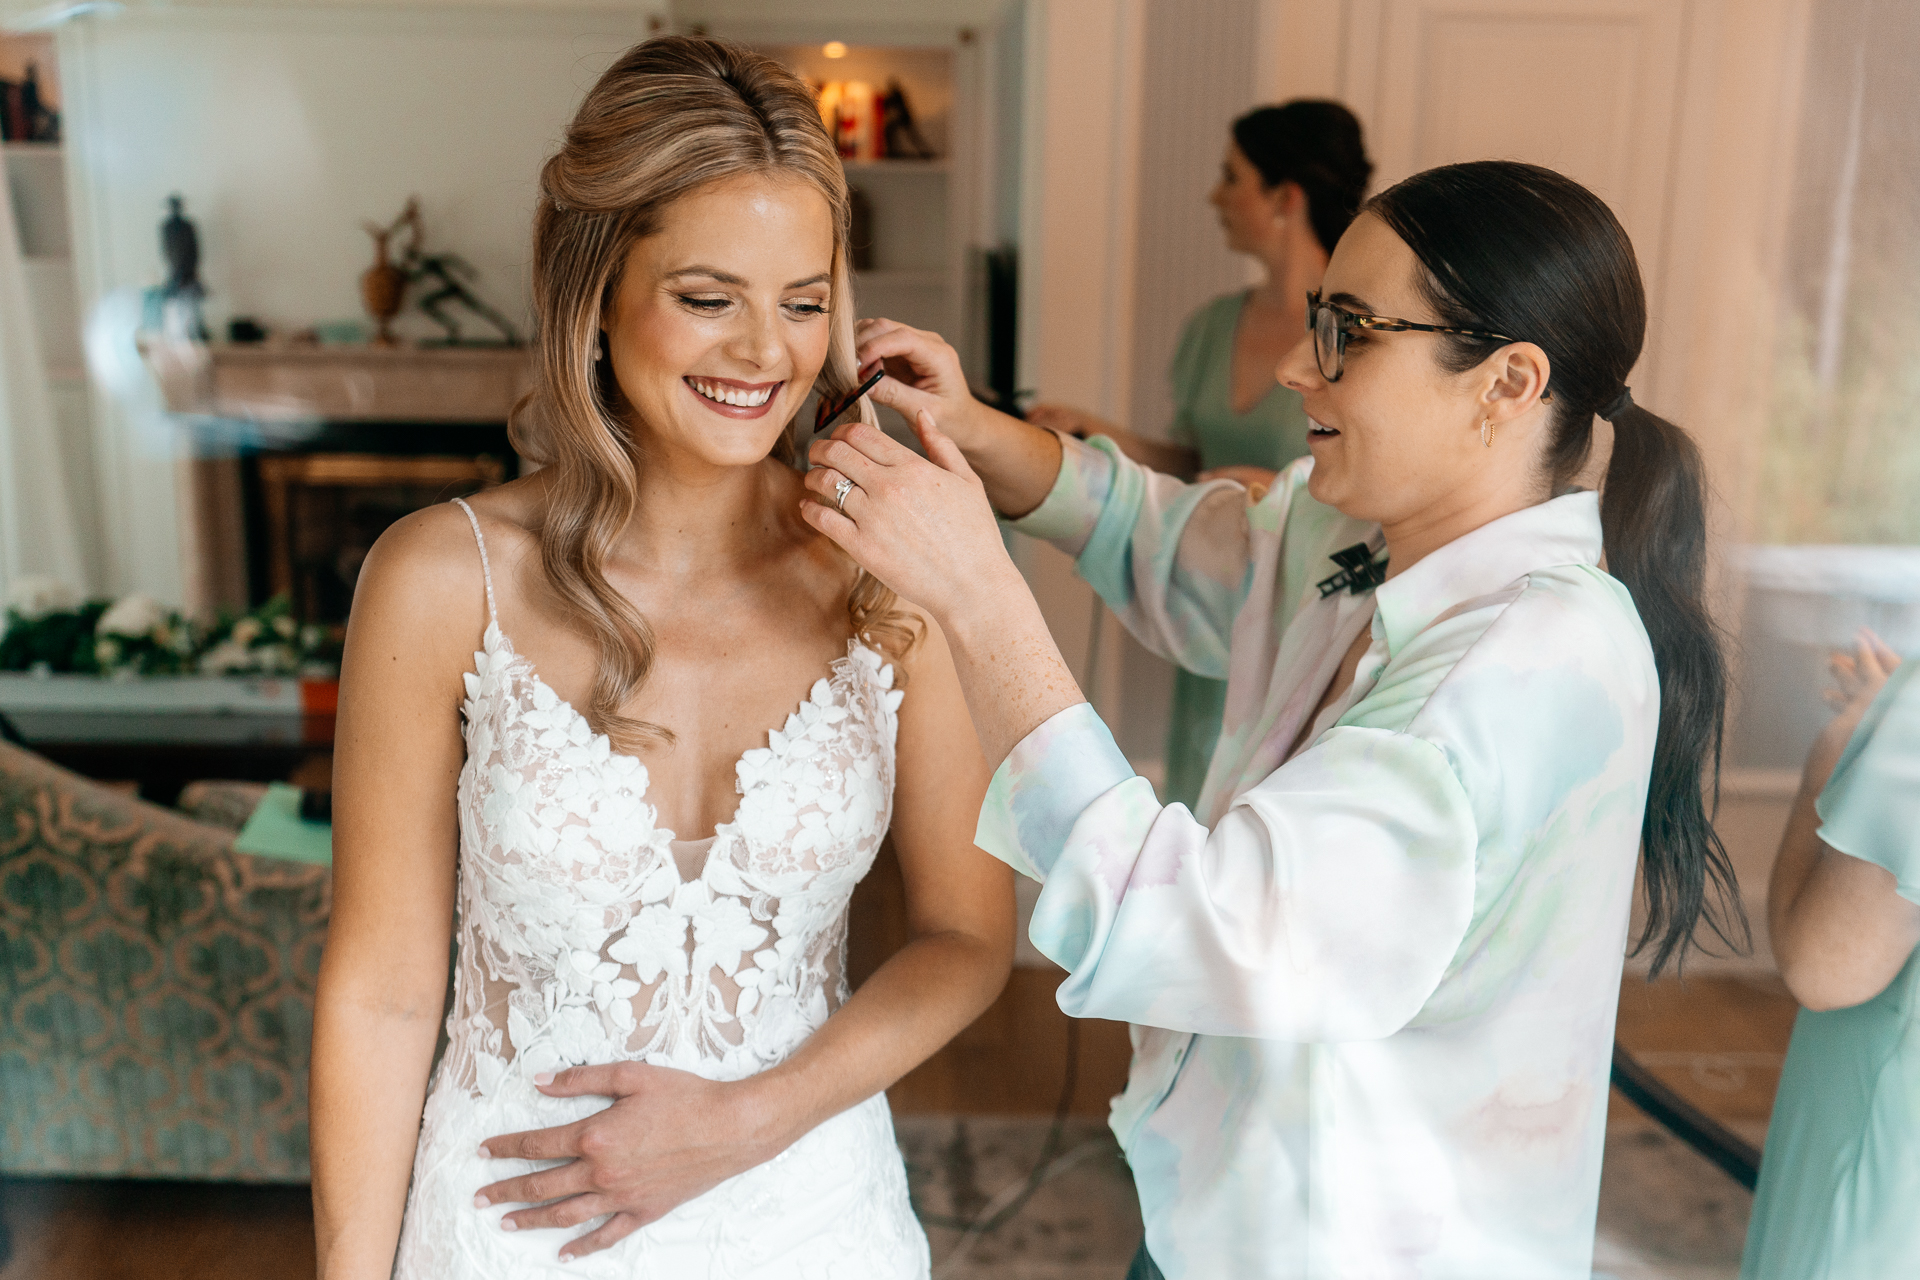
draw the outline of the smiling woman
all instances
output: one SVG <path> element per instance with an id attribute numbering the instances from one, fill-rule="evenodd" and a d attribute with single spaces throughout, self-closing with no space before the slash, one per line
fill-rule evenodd
<path id="1" fill-rule="evenodd" d="M 1256 501 L 1232 482 L 1188 484 L 1133 464 L 1110 442 L 1063 439 L 974 403 L 944 342 L 884 320 L 863 322 L 861 356 L 890 370 L 874 396 L 918 420 L 927 460 L 860 424 L 814 446 L 805 518 L 928 609 L 950 639 L 976 728 L 996 768 L 978 842 L 1041 886 L 1031 940 L 1068 972 L 1058 999 L 1068 1013 L 1134 1023 L 1135 1060 L 1112 1119 L 1139 1188 L 1147 1239 L 1134 1276 L 1335 1277 L 1416 1274 L 1436 1280 L 1582 1280 L 1591 1273 L 1613 1019 L 1639 857 L 1656 969 L 1682 954 L 1703 921 L 1738 937 L 1738 917 L 1707 909 L 1732 878 L 1702 806 L 1724 693 L 1718 652 L 1701 603 L 1704 538 L 1699 458 L 1681 429 L 1633 405 L 1623 385 L 1644 337 L 1645 303 L 1631 245 L 1613 214 L 1585 188 L 1543 168 L 1487 161 L 1419 173 L 1374 199 L 1339 240 L 1324 274 L 1334 329 L 1289 351 L 1276 372 L 1312 418 L 1311 452 Z M 1228 680 L 1224 727 L 1196 808 L 1161 802 L 1078 692 L 1005 550 L 992 510 L 1061 547 L 1142 642 L 1192 672 Z M 1616 426 L 1604 497 L 1576 487 L 1598 412 Z M 841 512 L 822 503 L 843 476 L 857 487 Z"/>
<path id="2" fill-rule="evenodd" d="M 712 40 L 665 37 L 632 49 L 592 89 L 544 174 L 534 230 L 539 385 L 515 420 L 516 444 L 543 467 L 529 477 L 396 524 L 366 561 L 348 631 L 336 752 L 334 913 L 317 997 L 311 1120 L 320 1272 L 327 1277 L 708 1274 L 910 1280 L 928 1272 L 883 1091 L 978 1015 L 1004 982 L 1011 956 L 1011 877 L 970 842 L 986 780 L 942 634 L 799 518 L 798 411 L 814 388 L 836 396 L 855 389 L 844 175 L 806 87 L 769 61 Z M 911 940 L 854 994 L 845 974 L 847 900 L 890 832 L 906 884 Z M 459 935 L 447 1051 L 428 1089 L 457 898 Z"/>

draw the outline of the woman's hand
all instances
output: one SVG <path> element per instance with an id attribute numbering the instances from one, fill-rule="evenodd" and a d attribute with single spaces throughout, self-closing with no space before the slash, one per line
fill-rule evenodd
<path id="1" fill-rule="evenodd" d="M 1270 488 L 1278 472 L 1265 468 L 1248 465 L 1236 465 L 1210 469 L 1200 472 L 1196 478 L 1199 483 L 1223 479 L 1235 481 L 1247 489 L 1250 501 L 1258 503 Z"/>
<path id="2" fill-rule="evenodd" d="M 1902 660 L 1873 630 L 1863 627 L 1857 635 L 1853 653 L 1835 652 L 1828 662 L 1835 684 L 1824 692 L 1824 697 L 1838 712 L 1817 740 L 1807 762 L 1805 781 L 1816 793 L 1822 789 L 1866 712 Z"/>
<path id="3" fill-rule="evenodd" d="M 502 1229 L 568 1228 L 602 1215 L 612 1215 L 598 1228 L 563 1245 L 558 1256 L 564 1261 L 601 1251 L 724 1180 L 771 1159 L 795 1139 L 776 1119 L 780 1109 L 763 1105 L 752 1078 L 734 1083 L 713 1082 L 687 1072 L 633 1062 L 561 1070 L 539 1090 L 549 1097 L 603 1096 L 614 1099 L 610 1107 L 572 1124 L 490 1138 L 481 1145 L 492 1157 L 568 1161 L 561 1165 L 487 1185 L 478 1192 L 476 1207 L 514 1202 L 538 1206 L 507 1213 Z"/>
<path id="4" fill-rule="evenodd" d="M 876 362 L 883 364 L 887 375 L 870 394 L 875 401 L 895 409 L 912 423 L 920 411 L 927 411 L 947 427 L 949 435 L 965 444 L 973 439 L 975 420 L 989 408 L 974 398 L 955 351 L 940 335 L 881 318 L 861 319 L 856 326 L 856 358 L 863 377 Z"/>
<path id="5" fill-rule="evenodd" d="M 999 591 L 1026 588 L 1006 552 L 993 510 L 983 487 L 956 445 L 934 425 L 933 416 L 923 407 L 913 418 L 927 457 L 923 459 L 876 428 L 850 422 L 811 447 L 805 484 L 819 500 L 802 504 L 803 518 L 838 544 L 863 567 L 903 597 L 925 608 L 945 630 L 952 618 Z M 835 496 L 843 476 L 853 484 L 842 503 Z"/>
<path id="6" fill-rule="evenodd" d="M 930 413 L 964 454 L 996 511 L 1015 517 L 1031 512 L 1046 498 L 1060 470 L 1062 451 L 1057 434 L 1026 424 L 973 398 L 954 350 L 938 336 L 881 318 L 859 321 L 857 357 L 863 373 L 880 361 L 888 373 L 869 394 L 877 402 L 893 408 L 912 423 L 922 411 Z"/>
<path id="7" fill-rule="evenodd" d="M 997 766 L 1020 740 L 1054 714 L 1085 700 L 1060 656 L 1030 591 L 1007 555 L 985 490 L 955 443 L 939 430 L 932 415 L 922 408 L 913 421 L 927 457 L 923 459 L 870 425 L 851 423 L 812 447 L 806 484 L 813 496 L 801 504 L 802 517 L 888 586 L 930 612 L 949 643 L 974 727 L 990 769 Z M 842 480 L 850 481 L 842 508 L 835 507 Z M 1052 442 L 1052 433 L 1031 432 Z"/>

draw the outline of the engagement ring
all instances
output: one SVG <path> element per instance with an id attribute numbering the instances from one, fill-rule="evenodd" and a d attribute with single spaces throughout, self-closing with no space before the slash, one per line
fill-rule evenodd
<path id="1" fill-rule="evenodd" d="M 835 509 L 844 515 L 844 504 L 848 495 L 856 486 L 850 479 L 843 477 L 835 484 Z"/>

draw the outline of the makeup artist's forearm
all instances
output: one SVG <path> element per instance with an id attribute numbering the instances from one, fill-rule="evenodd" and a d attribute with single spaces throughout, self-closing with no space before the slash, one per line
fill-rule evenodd
<path id="1" fill-rule="evenodd" d="M 1021 421 L 984 405 L 977 405 L 977 411 L 948 431 L 982 482 L 990 502 L 999 514 L 1013 519 L 1028 514 L 1045 500 L 1059 473 L 1064 450 L 1056 433 Z"/>
<path id="2" fill-rule="evenodd" d="M 953 616 L 936 619 L 946 635 L 973 724 L 989 768 L 995 769 L 1022 739 L 1058 712 L 1087 700 L 1069 671 L 1026 584 L 1009 565 L 1009 581 L 981 586 Z"/>

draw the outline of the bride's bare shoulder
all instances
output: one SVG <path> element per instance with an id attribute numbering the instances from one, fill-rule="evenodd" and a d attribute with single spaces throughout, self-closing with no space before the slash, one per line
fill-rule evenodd
<path id="1" fill-rule="evenodd" d="M 355 592 L 353 619 L 360 631 L 371 627 L 400 629 L 427 643 L 444 634 L 459 654 L 468 652 L 488 620 L 483 568 L 472 519 L 457 503 L 445 502 L 409 514 L 386 529 L 364 561 Z M 480 525 L 496 585 L 501 580 L 502 565 L 515 560 L 532 537 L 525 528 L 536 498 L 530 479 L 511 482 L 466 499 Z"/>

